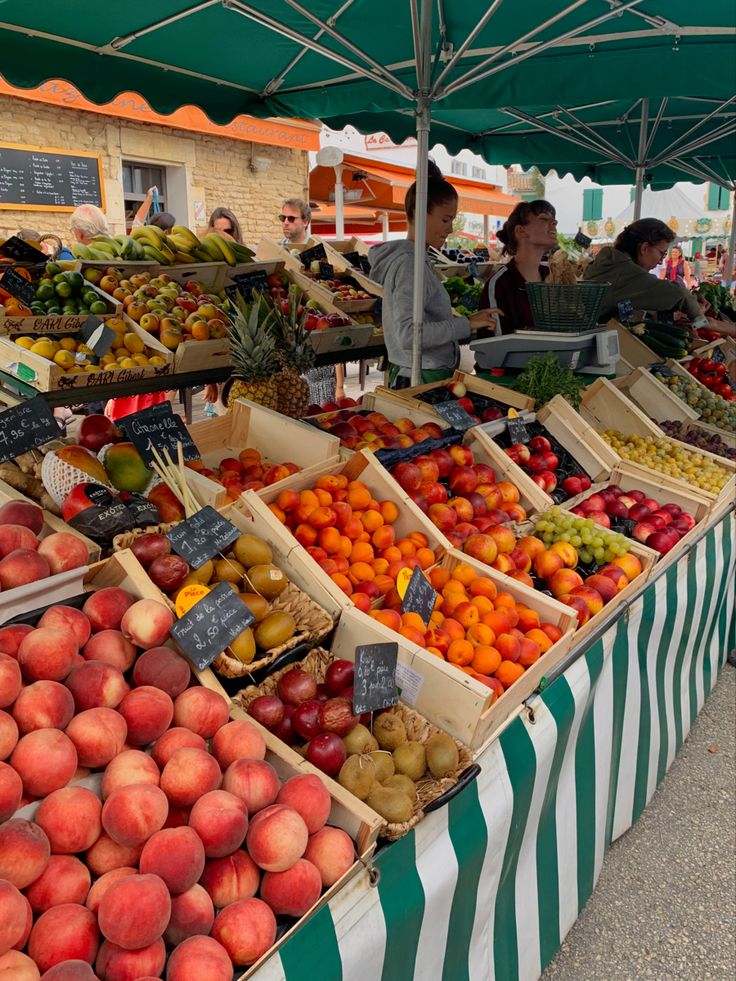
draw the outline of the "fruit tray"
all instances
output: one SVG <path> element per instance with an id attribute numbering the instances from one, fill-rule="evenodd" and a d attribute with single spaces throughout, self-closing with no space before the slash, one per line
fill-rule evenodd
<path id="1" fill-rule="evenodd" d="M 602 447 L 600 438 L 563 397 L 558 395 L 551 400 L 536 413 L 536 422 L 542 425 L 548 438 L 556 440 L 559 444 L 593 481 L 605 480 L 614 462 L 604 443 Z"/>
<path id="2" fill-rule="evenodd" d="M 80 330 L 87 320 L 88 314 L 68 314 L 57 316 L 29 314 L 25 316 L 7 316 L 4 307 L 0 305 L 0 335 L 37 333 L 45 335 L 63 333 L 74 333 Z M 100 290 L 95 284 L 88 283 L 86 287 L 99 294 L 99 298 L 107 304 L 108 312 L 95 315 L 101 320 L 105 321 L 119 314 L 122 308 L 120 303 Z"/>
<path id="3" fill-rule="evenodd" d="M 203 340 L 182 340 L 173 351 L 167 348 L 153 335 L 141 327 L 126 314 L 122 313 L 123 319 L 132 331 L 142 338 L 148 347 L 156 348 L 157 353 L 166 352 L 173 364 L 171 371 L 178 373 L 190 372 L 202 370 L 203 364 L 208 369 L 214 369 L 230 365 L 230 348 L 227 338 L 222 338 Z"/>
<path id="4" fill-rule="evenodd" d="M 391 840 L 396 840 L 405 835 L 423 819 L 427 808 L 435 809 L 442 806 L 455 793 L 478 775 L 480 768 L 473 763 L 473 755 L 467 747 L 455 740 L 458 760 L 454 771 L 439 780 L 427 772 L 416 784 L 416 798 L 411 816 L 407 821 L 392 823 L 382 819 L 379 836 Z M 335 658 L 335 652 L 318 648 L 313 650 L 301 661 L 296 662 L 269 676 L 259 686 L 252 686 L 241 692 L 236 701 L 247 711 L 251 703 L 260 695 L 276 695 L 279 679 L 294 668 L 300 668 L 313 676 L 318 683 L 324 683 L 328 666 Z M 425 744 L 431 735 L 439 734 L 442 730 L 433 725 L 412 708 L 401 704 L 386 710 L 399 717 L 404 724 L 408 738 Z"/>
<path id="5" fill-rule="evenodd" d="M 534 400 L 511 389 L 483 380 L 474 375 L 457 370 L 450 380 L 400 389 L 392 390 L 392 394 L 404 400 L 416 403 L 424 409 L 445 401 L 451 401 L 460 397 L 450 392 L 450 386 L 461 384 L 466 390 L 464 397 L 469 398 L 481 414 L 481 422 L 487 422 L 502 418 L 511 407 L 519 411 L 534 411 Z M 496 410 L 496 414 L 486 419 L 482 419 L 482 414 L 490 410 Z M 380 387 L 376 391 L 383 392 L 384 388 Z"/>

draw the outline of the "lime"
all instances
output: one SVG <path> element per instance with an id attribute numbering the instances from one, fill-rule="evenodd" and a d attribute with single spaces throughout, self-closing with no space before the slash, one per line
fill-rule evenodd
<path id="1" fill-rule="evenodd" d="M 66 280 L 75 291 L 80 291 L 86 283 L 82 274 L 77 271 L 68 271 L 64 273 Z"/>
<path id="2" fill-rule="evenodd" d="M 52 277 L 52 281 L 55 283 L 65 282 L 65 275 L 63 272 L 59 272 Z"/>
<path id="3" fill-rule="evenodd" d="M 47 262 L 45 269 L 45 275 L 48 277 L 52 277 L 62 272 L 61 267 L 58 263 L 54 262 Z"/>
<path id="4" fill-rule="evenodd" d="M 107 304 L 103 301 L 98 299 L 91 303 L 90 304 L 89 309 L 91 313 L 97 315 L 104 314 L 108 312 Z"/>
<path id="5" fill-rule="evenodd" d="M 100 299 L 99 294 L 93 290 L 85 289 L 82 293 L 82 298 L 87 305 L 88 305 Z"/>
<path id="6" fill-rule="evenodd" d="M 61 298 L 67 298 L 71 297 L 73 291 L 72 287 L 69 283 L 61 281 L 57 283 L 55 289 L 57 296 Z"/>
<path id="7" fill-rule="evenodd" d="M 54 297 L 55 293 L 54 285 L 50 282 L 46 282 L 42 281 L 39 285 L 36 291 L 36 299 L 43 301 L 48 300 Z"/>

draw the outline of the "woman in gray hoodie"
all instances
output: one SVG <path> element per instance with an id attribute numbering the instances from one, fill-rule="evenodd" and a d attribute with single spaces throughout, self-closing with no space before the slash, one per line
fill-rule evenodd
<path id="1" fill-rule="evenodd" d="M 382 243 L 370 249 L 371 278 L 384 287 L 382 311 L 383 328 L 389 363 L 389 383 L 392 388 L 405 388 L 411 384 L 416 183 L 407 190 L 405 205 L 409 230 L 407 240 Z M 494 326 L 494 310 L 483 310 L 470 318 L 454 315 L 448 294 L 426 256 L 424 311 L 422 330 L 422 383 L 428 383 L 450 377 L 459 363 L 459 342 L 469 338 L 471 330 Z M 440 249 L 451 231 L 458 207 L 458 195 L 452 184 L 445 180 L 437 166 L 429 160 L 427 207 L 426 246 Z"/>

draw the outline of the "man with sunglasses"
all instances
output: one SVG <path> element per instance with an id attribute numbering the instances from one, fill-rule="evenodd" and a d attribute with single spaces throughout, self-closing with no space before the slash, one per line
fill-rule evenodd
<path id="1" fill-rule="evenodd" d="M 281 224 L 283 236 L 283 244 L 290 245 L 302 245 L 309 239 L 308 226 L 311 219 L 311 209 L 308 203 L 301 199 L 287 199 L 283 203 L 278 219 Z"/>

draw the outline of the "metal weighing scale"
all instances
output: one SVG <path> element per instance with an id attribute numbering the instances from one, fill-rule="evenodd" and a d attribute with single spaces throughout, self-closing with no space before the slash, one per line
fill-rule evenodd
<path id="1" fill-rule="evenodd" d="M 483 371 L 498 368 L 522 371 L 533 356 L 555 353 L 561 364 L 578 373 L 598 375 L 614 375 L 620 355 L 617 331 L 602 327 L 578 332 L 558 332 L 526 330 L 499 336 L 475 340 L 468 346 L 475 352 L 478 368 Z"/>

